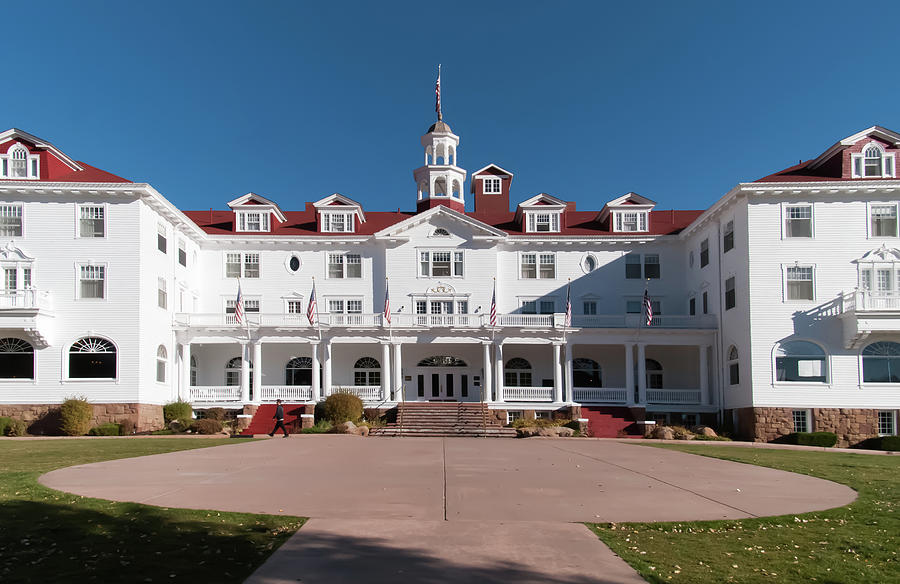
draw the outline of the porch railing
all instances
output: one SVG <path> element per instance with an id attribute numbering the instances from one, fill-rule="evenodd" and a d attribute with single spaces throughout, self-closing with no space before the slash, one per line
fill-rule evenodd
<path id="1" fill-rule="evenodd" d="M 189 402 L 220 402 L 241 401 L 241 388 L 238 386 L 191 386 L 189 389 Z"/>
<path id="2" fill-rule="evenodd" d="M 701 404 L 701 391 L 697 389 L 647 389 L 647 402 L 650 404 L 669 404 L 673 405 L 686 404 Z"/>
<path id="3" fill-rule="evenodd" d="M 595 402 L 625 404 L 627 400 L 627 390 L 624 388 L 598 388 L 574 387 L 574 401 L 581 402 Z"/>
<path id="4" fill-rule="evenodd" d="M 866 290 L 858 290 L 845 294 L 841 299 L 841 306 L 842 312 L 863 311 L 900 311 L 900 294 L 894 294 L 876 293 Z"/>
<path id="5" fill-rule="evenodd" d="M 498 316 L 498 325 L 502 327 L 542 328 L 553 328 L 555 320 L 553 314 L 502 314 Z"/>
<path id="6" fill-rule="evenodd" d="M 260 400 L 264 402 L 272 402 L 278 399 L 285 401 L 312 401 L 312 390 L 311 386 L 262 386 L 260 393 Z"/>
<path id="7" fill-rule="evenodd" d="M 50 295 L 48 292 L 35 289 L 24 289 L 22 290 L 0 290 L 0 309 L 15 309 L 19 308 L 30 309 L 50 309 Z"/>
<path id="8" fill-rule="evenodd" d="M 351 393 L 356 395 L 363 400 L 376 401 L 382 399 L 382 386 L 332 386 L 332 393 L 343 392 Z"/>
<path id="9" fill-rule="evenodd" d="M 553 402 L 553 388 L 543 387 L 503 387 L 503 396 L 505 401 L 542 402 Z"/>

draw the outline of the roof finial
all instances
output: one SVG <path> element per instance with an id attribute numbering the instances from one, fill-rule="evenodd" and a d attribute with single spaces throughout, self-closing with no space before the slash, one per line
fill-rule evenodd
<path id="1" fill-rule="evenodd" d="M 438 121 L 442 121 L 441 98 L 440 78 L 441 74 L 441 66 L 439 63 L 438 77 L 437 77 L 435 93 L 436 95 L 436 109 Z"/>

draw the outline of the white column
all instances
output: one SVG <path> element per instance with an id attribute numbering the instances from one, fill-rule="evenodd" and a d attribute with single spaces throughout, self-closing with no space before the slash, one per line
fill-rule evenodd
<path id="1" fill-rule="evenodd" d="M 322 387 L 324 398 L 331 394 L 332 384 L 332 349 L 331 342 L 327 341 L 323 347 L 323 387 Z"/>
<path id="2" fill-rule="evenodd" d="M 491 348 L 491 344 L 488 342 L 483 342 L 483 366 L 482 387 L 485 402 L 492 402 L 492 375 Z"/>
<path id="3" fill-rule="evenodd" d="M 498 342 L 495 345 L 495 374 L 496 402 L 502 402 L 505 400 L 503 392 L 504 378 L 503 353 L 502 344 Z"/>
<path id="4" fill-rule="evenodd" d="M 699 353 L 699 369 L 700 397 L 701 403 L 706 404 L 711 403 L 709 392 L 708 375 L 708 355 L 709 345 L 701 345 L 698 347 Z"/>
<path id="5" fill-rule="evenodd" d="M 190 401 L 191 369 L 191 344 L 189 342 L 182 345 L 182 362 L 181 391 L 179 395 L 180 399 L 187 401 Z"/>
<path id="6" fill-rule="evenodd" d="M 553 398 L 555 403 L 559 403 L 562 402 L 563 393 L 562 382 L 561 349 L 561 343 L 553 343 L 553 369 L 554 381 Z"/>
<path id="7" fill-rule="evenodd" d="M 565 346 L 565 385 L 568 395 L 564 396 L 565 401 L 574 402 L 573 369 L 573 348 L 570 340 Z"/>
<path id="8" fill-rule="evenodd" d="M 635 405 L 634 395 L 635 382 L 634 375 L 634 343 L 625 343 L 625 360 L 626 398 L 626 405 Z"/>
<path id="9" fill-rule="evenodd" d="M 252 380 L 253 400 L 254 403 L 261 403 L 261 380 L 263 368 L 262 365 L 262 349 L 260 341 L 255 341 L 252 346 L 253 350 L 253 357 L 252 361 L 253 365 L 253 369 L 255 373 Z"/>
<path id="10" fill-rule="evenodd" d="M 321 387 L 320 366 L 318 352 L 319 346 L 319 342 L 313 342 L 310 344 L 311 350 L 311 362 L 312 360 L 311 381 L 312 397 L 313 401 L 318 401 L 321 397 Z"/>
<path id="11" fill-rule="evenodd" d="M 394 345 L 394 357 L 393 370 L 394 378 L 392 399 L 396 401 L 405 401 L 405 396 L 403 396 L 402 358 L 401 342 L 396 342 Z"/>
<path id="12" fill-rule="evenodd" d="M 386 399 L 389 398 L 391 389 L 391 381 L 390 344 L 386 342 L 382 342 L 382 399 Z"/>
<path id="13" fill-rule="evenodd" d="M 637 344 L 638 354 L 637 358 L 638 360 L 638 369 L 637 373 L 638 377 L 639 403 L 646 405 L 647 401 L 646 370 L 645 345 L 642 342 Z"/>
<path id="14" fill-rule="evenodd" d="M 249 352 L 249 345 L 245 343 L 241 345 L 241 401 L 246 404 L 250 402 L 250 371 L 248 354 Z"/>

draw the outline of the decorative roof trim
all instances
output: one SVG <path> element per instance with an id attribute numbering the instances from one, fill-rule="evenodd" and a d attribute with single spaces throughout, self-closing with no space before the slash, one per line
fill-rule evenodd
<path id="1" fill-rule="evenodd" d="M 75 171 L 81 171 L 85 168 L 69 157 L 52 144 L 33 135 L 16 128 L 12 128 L 8 130 L 0 133 L 0 143 L 19 138 L 34 144 L 36 148 L 46 149 L 65 164 Z"/>
<path id="2" fill-rule="evenodd" d="M 237 207 L 250 207 L 260 209 L 267 209 L 273 212 L 280 223 L 286 222 L 285 216 L 277 204 L 271 200 L 251 192 L 242 196 L 227 203 L 228 207 L 234 210 Z M 251 200 L 259 202 L 257 205 L 247 205 Z"/>
<path id="3" fill-rule="evenodd" d="M 315 202 L 312 204 L 318 211 L 333 210 L 337 211 L 336 207 L 343 206 L 350 207 L 353 212 L 355 212 L 361 223 L 366 221 L 361 204 L 345 196 L 338 193 L 334 193 Z M 333 205 L 333 203 L 339 203 L 339 205 Z"/>
<path id="4" fill-rule="evenodd" d="M 814 169 L 820 166 L 829 160 L 837 153 L 867 138 L 876 138 L 889 143 L 896 147 L 900 145 L 900 134 L 892 131 L 880 126 L 876 125 L 841 140 L 833 145 L 806 166 L 807 169 Z"/>
<path id="5" fill-rule="evenodd" d="M 445 215 L 449 217 L 472 227 L 491 236 L 502 238 L 506 238 L 509 234 L 453 209 L 445 205 L 438 205 L 426 211 L 417 214 L 404 220 L 394 224 L 374 234 L 374 238 L 386 238 L 395 237 L 398 233 L 425 222 L 434 215 L 439 214 Z"/>

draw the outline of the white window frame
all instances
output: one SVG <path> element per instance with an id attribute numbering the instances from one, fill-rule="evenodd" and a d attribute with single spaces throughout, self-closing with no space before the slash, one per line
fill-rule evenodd
<path id="1" fill-rule="evenodd" d="M 157 353 L 155 359 L 156 364 L 155 379 L 157 383 L 164 384 L 166 383 L 168 368 L 168 349 L 162 344 L 157 347 Z M 159 351 L 161 349 L 163 350 L 164 356 L 160 356 Z"/>
<path id="2" fill-rule="evenodd" d="M 782 264 L 783 303 L 805 303 L 814 302 L 817 296 L 816 291 L 816 264 L 806 264 L 795 263 L 791 264 Z M 790 268 L 798 268 L 811 269 L 812 281 L 812 299 L 799 299 L 789 298 L 788 289 L 788 272 Z M 893 271 L 892 273 L 892 284 L 893 282 Z"/>
<path id="3" fill-rule="evenodd" d="M 356 213 L 344 211 L 339 212 L 331 211 L 320 211 L 320 222 L 321 232 L 330 233 L 355 233 L 355 219 Z M 341 216 L 343 223 L 343 228 L 337 230 L 333 219 Z"/>
<path id="4" fill-rule="evenodd" d="M 583 257 L 580 263 L 580 267 L 585 274 L 588 274 L 600 268 L 600 263 L 598 259 L 595 254 L 591 253 L 586 253 Z M 589 261 L 593 261 L 594 265 L 593 269 L 589 269 L 587 264 Z"/>
<path id="5" fill-rule="evenodd" d="M 261 295 L 243 296 L 244 304 L 244 313 L 246 318 L 248 314 L 261 314 Z M 222 297 L 223 313 L 233 318 L 236 299 L 233 295 L 226 297 Z M 232 311 L 229 312 L 229 307 Z M 234 324 L 233 322 L 228 324 Z"/>
<path id="6" fill-rule="evenodd" d="M 770 361 L 772 385 L 776 387 L 831 387 L 833 378 L 832 371 L 832 354 L 820 343 L 808 338 L 793 338 L 788 340 L 783 340 L 774 342 L 770 352 Z M 819 347 L 824 353 L 824 357 L 825 361 L 823 366 L 825 381 L 781 381 L 777 379 L 777 352 L 779 347 L 785 342 L 801 341 L 810 343 Z"/>
<path id="7" fill-rule="evenodd" d="M 296 275 L 300 273 L 303 269 L 304 261 L 300 253 L 294 252 L 288 255 L 285 260 L 284 265 L 285 269 L 289 275 Z M 299 268 L 295 271 L 292 270 L 290 265 L 293 258 L 297 259 L 299 263 Z"/>
<path id="8" fill-rule="evenodd" d="M 107 237 L 108 229 L 108 205 L 105 203 L 84 203 L 75 205 L 75 237 L 79 239 L 101 239 Z M 84 236 L 81 232 L 82 209 L 90 209 L 102 209 L 103 231 L 102 235 L 96 236 Z"/>
<path id="9" fill-rule="evenodd" d="M 792 413 L 792 428 L 794 432 L 799 432 L 808 433 L 813 432 L 813 422 L 811 410 L 802 408 L 791 409 Z M 805 419 L 804 423 L 807 428 L 803 430 L 798 430 L 796 426 L 796 413 L 803 413 Z"/>
<path id="10" fill-rule="evenodd" d="M 188 267 L 188 263 L 187 244 L 185 240 L 179 238 L 178 241 L 176 261 L 178 265 L 186 268 Z M 184 262 L 181 261 L 182 253 L 184 258 Z"/>
<path id="11" fill-rule="evenodd" d="M 781 231 L 783 240 L 807 240 L 815 238 L 815 207 L 813 203 L 795 202 L 793 203 L 782 203 L 781 208 Z M 793 236 L 788 234 L 787 223 L 790 218 L 790 210 L 796 208 L 800 209 L 805 208 L 809 209 L 810 237 L 800 236 Z"/>
<path id="12" fill-rule="evenodd" d="M 361 253 L 357 252 L 329 251 L 324 254 L 324 267 L 326 279 L 341 280 L 360 280 L 364 278 L 363 261 L 363 257 Z M 330 270 L 330 258 L 334 255 L 342 256 L 342 274 L 340 277 L 331 275 Z M 348 276 L 348 267 L 349 263 L 347 260 L 349 256 L 357 256 L 359 259 L 360 272 L 359 276 Z"/>
<path id="13" fill-rule="evenodd" d="M 723 229 L 723 239 L 722 244 L 723 254 L 734 249 L 735 245 L 734 238 L 734 219 L 732 218 L 725 222 L 725 225 Z M 731 247 L 726 249 L 725 243 L 729 235 L 731 236 Z"/>
<path id="14" fill-rule="evenodd" d="M 364 296 L 354 296 L 340 295 L 338 296 L 327 296 L 324 298 L 325 302 L 325 307 L 327 314 L 354 314 L 359 315 L 363 314 L 364 304 Z M 339 311 L 333 311 L 331 306 L 332 302 L 341 302 L 341 307 Z M 349 302 L 359 303 L 359 310 L 351 312 Z"/>
<path id="15" fill-rule="evenodd" d="M 263 253 L 257 252 L 245 252 L 225 251 L 223 254 L 223 277 L 227 279 L 241 278 L 258 279 L 262 278 L 261 262 Z M 236 276 L 228 274 L 228 255 L 235 255 L 239 256 L 239 275 Z M 256 255 L 258 260 L 257 265 L 258 274 L 254 276 L 248 276 L 246 267 L 248 263 L 247 261 L 248 257 Z"/>
<path id="16" fill-rule="evenodd" d="M 533 210 L 525 212 L 526 233 L 559 233 L 561 222 L 561 211 L 551 210 Z M 546 229 L 541 229 L 540 226 L 546 226 Z"/>
<path id="17" fill-rule="evenodd" d="M 416 267 L 417 277 L 421 279 L 428 278 L 447 278 L 460 279 L 465 277 L 465 273 L 466 255 L 464 250 L 452 248 L 421 248 L 416 250 Z M 450 253 L 450 275 L 444 276 L 437 276 L 433 275 L 434 267 L 434 253 Z M 423 255 L 428 253 L 428 274 L 424 274 L 422 269 L 424 262 Z"/>
<path id="18" fill-rule="evenodd" d="M 158 285 L 157 304 L 160 309 L 168 310 L 168 283 L 164 277 L 158 277 Z"/>
<path id="19" fill-rule="evenodd" d="M 483 184 L 482 192 L 485 194 L 491 195 L 498 194 L 496 195 L 502 194 L 502 180 L 500 177 L 490 176 L 484 177 L 479 177 Z M 496 189 L 490 189 L 489 191 L 488 185 L 496 185 Z"/>
<path id="20" fill-rule="evenodd" d="M 8 148 L 6 153 L 0 156 L 0 178 L 12 180 L 40 180 L 40 156 L 37 154 L 32 154 L 26 146 L 20 142 L 17 142 Z M 24 150 L 26 153 L 26 177 L 15 177 L 9 175 L 12 167 L 13 153 L 14 150 Z"/>
<path id="21" fill-rule="evenodd" d="M 0 208 L 18 208 L 18 215 L 20 222 L 19 228 L 21 233 L 18 235 L 10 235 L 0 236 L 4 238 L 17 238 L 25 236 L 25 212 L 24 203 L 4 202 L 0 202 Z"/>
<path id="22" fill-rule="evenodd" d="M 617 210 L 612 212 L 612 223 L 614 232 L 627 233 L 640 233 L 649 231 L 649 210 Z M 627 215 L 631 215 L 635 215 L 635 229 L 627 228 L 625 219 Z"/>
<path id="23" fill-rule="evenodd" d="M 121 348 L 108 336 L 104 334 L 90 333 L 86 333 L 70 339 L 62 346 L 63 356 L 64 377 L 60 383 L 103 383 L 118 384 L 121 364 Z M 72 347 L 76 342 L 86 338 L 99 338 L 111 344 L 115 350 L 116 360 L 116 366 L 115 377 L 108 377 L 90 378 L 84 377 L 74 378 L 70 377 L 70 356 Z"/>
<path id="24" fill-rule="evenodd" d="M 896 173 L 896 166 L 894 157 L 894 153 L 886 153 L 884 148 L 878 143 L 873 141 L 867 143 L 859 153 L 851 154 L 851 172 L 852 178 L 894 178 Z M 881 163 L 881 173 L 878 175 L 866 175 L 865 170 L 865 151 L 874 146 L 880 151 Z"/>
<path id="25" fill-rule="evenodd" d="M 156 246 L 158 251 L 162 253 L 167 255 L 168 251 L 168 230 L 166 226 L 162 223 L 158 223 L 157 228 L 157 239 Z M 162 243 L 162 248 L 160 248 L 160 243 Z"/>
<path id="26" fill-rule="evenodd" d="M 878 436 L 892 436 L 898 434 L 898 416 L 897 410 L 877 410 L 876 429 Z M 890 432 L 886 433 L 882 432 L 882 427 L 881 422 L 882 414 L 889 414 L 891 419 L 890 423 L 891 425 Z"/>
<path id="27" fill-rule="evenodd" d="M 518 273 L 518 280 L 556 280 L 558 272 L 558 263 L 557 261 L 556 252 L 550 252 L 540 251 L 528 252 L 523 251 L 519 252 Z M 533 255 L 535 260 L 535 278 L 523 277 L 522 272 L 523 258 L 527 255 Z M 548 255 L 553 257 L 554 274 L 553 277 L 541 277 L 541 256 L 548 256 Z"/>
<path id="28" fill-rule="evenodd" d="M 294 296 L 296 297 L 284 298 L 284 313 L 291 315 L 306 315 L 306 305 L 302 296 Z M 294 311 L 291 310 L 291 305 L 295 304 L 298 310 Z"/>
<path id="29" fill-rule="evenodd" d="M 896 239 L 898 236 L 897 232 L 900 230 L 900 211 L 896 202 L 878 202 L 870 201 L 867 205 L 867 234 L 870 239 Z M 874 235 L 872 227 L 873 215 L 872 211 L 873 207 L 893 207 L 895 211 L 895 231 L 894 235 Z"/>
<path id="30" fill-rule="evenodd" d="M 267 210 L 243 210 L 241 211 L 236 211 L 236 215 L 237 225 L 236 232 L 246 232 L 267 233 L 270 231 L 271 217 L 271 211 Z M 251 218 L 256 218 L 257 228 L 251 228 Z"/>
<path id="31" fill-rule="evenodd" d="M 96 262 L 89 261 L 85 262 L 77 262 L 75 265 L 75 299 L 80 301 L 97 302 L 105 302 L 109 297 L 109 274 L 107 262 Z M 91 297 L 83 297 L 81 293 L 81 271 L 82 267 L 102 268 L 103 274 L 103 296 L 99 298 Z"/>

